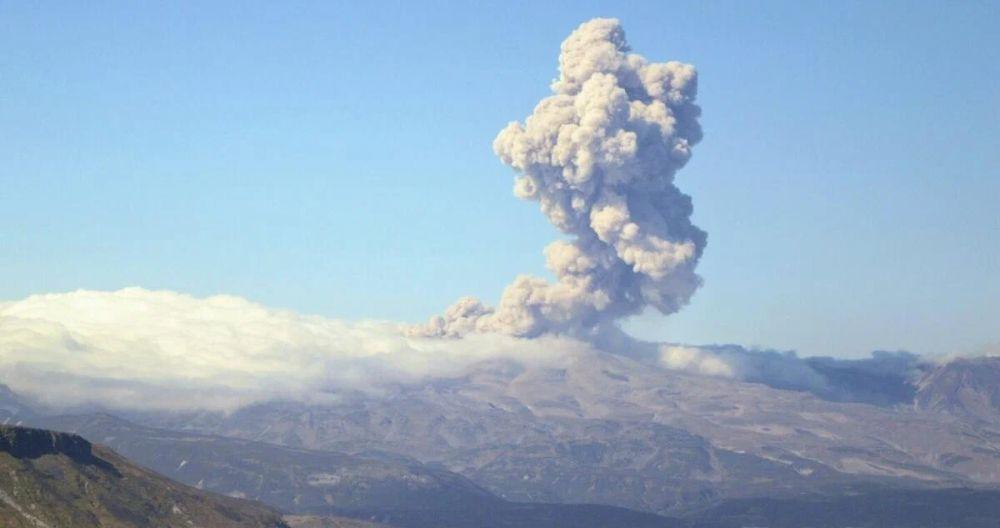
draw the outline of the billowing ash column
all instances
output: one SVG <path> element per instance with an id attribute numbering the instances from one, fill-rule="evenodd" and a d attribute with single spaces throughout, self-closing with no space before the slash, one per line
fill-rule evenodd
<path id="1" fill-rule="evenodd" d="M 548 266 L 558 279 L 555 283 L 527 275 L 519 276 L 506 288 L 497 308 L 487 307 L 475 298 L 464 298 L 424 325 L 412 329 L 416 335 L 454 337 L 470 332 L 496 332 L 525 337 L 556 333 L 586 336 L 650 305 L 667 315 L 684 306 L 702 282 L 694 270 L 706 243 L 706 233 L 691 224 L 692 200 L 674 185 L 674 174 L 691 157 L 691 147 L 703 137 L 698 121 L 700 109 L 694 102 L 698 79 L 692 66 L 678 62 L 652 63 L 629 51 L 619 20 L 595 19 L 581 25 L 561 44 L 560 76 L 552 85 L 554 94 L 542 100 L 524 123 L 512 122 L 498 134 L 492 147 L 503 162 L 517 171 L 513 193 L 520 198 L 539 202 L 542 213 L 569 238 L 548 244 L 545 251 Z"/>

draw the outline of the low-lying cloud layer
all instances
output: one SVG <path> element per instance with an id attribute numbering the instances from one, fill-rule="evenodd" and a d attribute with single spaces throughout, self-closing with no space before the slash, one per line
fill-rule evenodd
<path id="1" fill-rule="evenodd" d="M 826 399 L 841 401 L 855 401 L 883 405 L 905 402 L 912 399 L 916 381 L 931 365 L 914 354 L 900 351 L 896 352 L 875 351 L 870 358 L 849 360 L 826 357 L 800 357 L 795 353 L 770 350 L 753 350 L 734 345 L 694 346 L 662 345 L 655 362 L 663 368 L 695 374 L 764 384 L 774 388 L 807 391 Z"/>
<path id="2" fill-rule="evenodd" d="M 20 394 L 56 407 L 98 405 L 117 408 L 230 410 L 257 401 L 280 399 L 321 402 L 342 390 L 378 391 L 387 385 L 458 374 L 473 364 L 490 359 L 511 359 L 527 364 L 555 364 L 587 346 L 567 338 L 519 339 L 501 335 L 471 335 L 460 341 L 405 336 L 402 325 L 382 322 L 346 322 L 267 308 L 238 297 L 218 296 L 201 299 L 173 292 L 131 288 L 113 292 L 78 291 L 71 293 L 33 296 L 20 301 L 0 304 L 0 381 Z"/>
<path id="3" fill-rule="evenodd" d="M 0 303 L 0 383 L 33 400 L 56 408 L 85 407 L 144 410 L 233 410 L 259 401 L 288 400 L 320 404 L 338 399 L 345 392 L 362 391 L 375 396 L 398 385 L 462 376 L 484 362 L 509 361 L 528 369 L 544 368 L 563 369 L 573 361 L 593 361 L 600 353 L 591 344 L 568 336 L 549 336 L 527 339 L 495 333 L 472 332 L 461 339 L 413 337 L 402 324 L 369 321 L 351 322 L 272 309 L 232 295 L 197 298 L 179 293 L 131 288 L 113 292 L 82 291 L 34 296 L 17 302 Z M 648 344 L 625 352 L 645 367 L 768 385 L 776 388 L 806 391 L 831 400 L 892 404 L 911 400 L 916 379 L 934 365 L 906 352 L 877 352 L 867 359 L 802 358 L 791 352 L 749 350 L 735 345 L 705 346 Z"/>
<path id="4" fill-rule="evenodd" d="M 554 283 L 532 276 L 520 275 L 506 288 L 496 309 L 473 298 L 465 297 L 413 333 L 451 338 L 474 332 L 495 332 L 524 337 L 561 333 L 585 337 L 650 305 L 666 315 L 677 311 L 686 304 L 701 282 L 694 270 L 706 244 L 706 234 L 691 223 L 692 200 L 674 185 L 674 175 L 691 157 L 691 149 L 702 137 L 696 104 L 697 76 L 694 67 L 677 62 L 653 63 L 631 52 L 618 19 L 594 19 L 579 26 L 562 44 L 559 60 L 559 78 L 552 83 L 553 95 L 541 100 L 524 123 L 512 122 L 498 134 L 492 147 L 503 163 L 517 171 L 513 193 L 519 198 L 539 202 L 541 211 L 553 225 L 572 238 L 551 243 L 545 250 L 547 266 L 558 279 Z"/>

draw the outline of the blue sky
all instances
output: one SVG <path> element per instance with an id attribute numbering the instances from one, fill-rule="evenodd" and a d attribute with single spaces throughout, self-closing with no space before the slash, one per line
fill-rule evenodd
<path id="1" fill-rule="evenodd" d="M 967 352 L 1000 340 L 1000 31 L 1000 4 L 993 2 L 690 2 L 360 3 L 58 3 L 0 2 L 0 299 L 16 299 L 35 293 L 138 285 L 197 294 L 232 293 L 273 306 L 338 317 L 421 321 L 467 293 L 492 303 L 516 273 L 546 274 L 541 249 L 557 235 L 536 207 L 511 196 L 512 173 L 491 154 L 492 137 L 509 121 L 523 119 L 548 91 L 562 39 L 578 24 L 596 15 L 621 18 L 634 50 L 653 60 L 681 60 L 698 66 L 705 138 L 677 182 L 695 200 L 695 222 L 710 234 L 700 269 L 706 283 L 687 309 L 667 319 L 651 312 L 626 323 L 629 330 L 644 337 L 691 343 L 728 342 L 853 357 L 874 349 L 906 349 L 926 353 Z"/>

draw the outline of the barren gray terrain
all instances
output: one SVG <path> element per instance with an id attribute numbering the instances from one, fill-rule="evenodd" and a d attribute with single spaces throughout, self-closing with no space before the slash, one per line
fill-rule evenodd
<path id="1" fill-rule="evenodd" d="M 387 393 L 344 392 L 321 406 L 286 401 L 257 404 L 232 413 L 156 414 L 59 413 L 33 407 L 5 388 L 0 389 L 0 420 L 72 432 L 108 446 L 163 475 L 206 490 L 260 501 L 289 513 L 348 516 L 419 528 L 448 518 L 447 526 L 534 526 L 538 523 L 627 522 L 651 526 L 740 526 L 747 523 L 789 527 L 805 517 L 823 526 L 899 524 L 940 517 L 940 525 L 985 526 L 982 513 L 1000 497 L 1000 421 L 996 412 L 997 358 L 964 359 L 920 367 L 910 385 L 911 400 L 880 404 L 834 401 L 831 391 L 788 390 L 757 383 L 672 371 L 652 363 L 600 352 L 586 352 L 543 366 L 507 361 L 484 361 L 460 376 L 392 386 Z M 849 387 L 853 371 L 839 370 L 837 382 Z M 884 400 L 876 390 L 866 392 L 865 399 Z"/>
<path id="2" fill-rule="evenodd" d="M 396 453 L 455 472 L 508 500 L 597 503 L 670 514 L 706 507 L 731 498 L 843 492 L 859 485 L 919 488 L 995 486 L 1000 480 L 1000 426 L 959 413 L 919 407 L 913 403 L 890 406 L 832 402 L 803 391 L 781 390 L 758 384 L 674 372 L 616 355 L 596 352 L 573 357 L 557 367 L 533 368 L 506 362 L 483 363 L 463 377 L 397 387 L 390 395 L 343 394 L 340 403 L 320 406 L 278 402 L 248 407 L 230 415 L 205 414 L 156 420 L 174 429 L 194 431 L 295 447 L 357 454 L 372 451 Z"/>

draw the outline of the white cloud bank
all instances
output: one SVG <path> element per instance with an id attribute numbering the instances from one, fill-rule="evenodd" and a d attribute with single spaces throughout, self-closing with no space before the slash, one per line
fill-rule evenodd
<path id="1" fill-rule="evenodd" d="M 826 387 L 828 380 L 809 364 L 810 360 L 801 358 L 792 352 L 750 350 L 737 346 L 692 346 L 662 345 L 659 354 L 659 365 L 664 368 L 701 375 L 763 383 L 774 386 L 807 389 L 821 389 Z"/>
<path id="2" fill-rule="evenodd" d="M 16 302 L 0 303 L 0 381 L 19 394 L 56 408 L 89 407 L 134 410 L 233 410 L 253 403 L 277 400 L 323 403 L 338 397 L 338 393 L 357 390 L 378 394 L 394 385 L 461 376 L 485 361 L 508 360 L 528 368 L 564 368 L 573 361 L 592 361 L 599 352 L 589 344 L 571 337 L 549 335 L 528 339 L 495 333 L 472 332 L 459 339 L 411 336 L 402 324 L 370 321 L 352 322 L 271 309 L 235 296 L 194 297 L 174 292 L 130 288 L 112 292 L 80 291 L 59 294 L 37 295 Z M 892 404 L 908 400 L 912 380 L 926 367 L 917 356 L 901 352 L 877 352 L 869 359 L 802 358 L 791 352 L 746 349 L 733 345 L 710 346 L 650 345 L 649 352 L 613 345 L 606 348 L 626 354 L 655 368 L 810 392 L 828 399 Z"/>
<path id="3" fill-rule="evenodd" d="M 665 345 L 660 348 L 659 361 L 661 366 L 668 369 L 715 377 L 730 378 L 745 377 L 742 372 L 738 371 L 732 361 L 699 347 L 672 345 Z"/>
<path id="4" fill-rule="evenodd" d="M 477 334 L 458 341 L 406 336 L 401 325 L 383 322 L 349 322 L 271 309 L 238 297 L 218 296 L 201 299 L 173 292 L 130 288 L 112 292 L 80 291 L 62 294 L 36 295 L 20 301 L 0 304 L 0 381 L 21 394 L 55 407 L 96 405 L 114 408 L 177 410 L 190 409 L 230 410 L 253 402 L 280 399 L 320 402 L 338 390 L 378 390 L 385 385 L 460 374 L 475 363 L 500 358 L 535 364 L 555 364 L 587 346 L 571 339 L 554 337 L 528 340 L 493 334 Z"/>
<path id="5" fill-rule="evenodd" d="M 763 384 L 777 388 L 810 392 L 826 399 L 841 401 L 856 401 L 880 404 L 891 404 L 909 401 L 912 397 L 916 380 L 931 367 L 930 363 L 916 355 L 902 351 L 876 351 L 868 358 L 851 360 L 826 357 L 800 357 L 792 351 L 756 350 L 734 345 L 687 346 L 682 345 L 661 345 L 654 359 L 661 368 L 693 374 Z"/>

